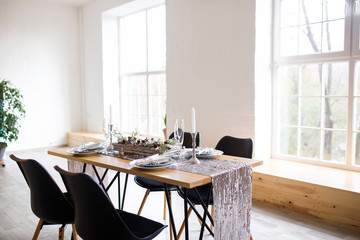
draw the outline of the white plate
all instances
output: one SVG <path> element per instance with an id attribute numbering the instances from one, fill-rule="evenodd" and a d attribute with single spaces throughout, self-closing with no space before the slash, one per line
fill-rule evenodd
<path id="1" fill-rule="evenodd" d="M 80 151 L 76 151 L 76 149 L 70 149 L 68 150 L 67 151 L 67 152 L 73 154 L 75 156 L 89 156 L 99 154 L 97 153 L 101 150 L 96 150 Z"/>
<path id="2" fill-rule="evenodd" d="M 197 157 L 200 158 L 213 158 L 217 156 L 223 155 L 223 151 L 214 149 L 211 152 L 207 153 L 197 154 Z"/>
<path id="3" fill-rule="evenodd" d="M 154 164 L 152 164 L 148 165 L 144 164 L 144 159 L 140 159 L 129 162 L 131 163 L 128 164 L 137 168 L 146 169 L 157 169 L 167 167 L 173 164 L 175 162 L 172 159 L 168 158 L 166 158 L 168 161 L 162 163 L 156 164 L 155 166 L 156 160 L 150 161 L 152 160 L 148 161 Z M 161 162 L 161 159 L 158 159 L 158 161 L 160 160 Z M 165 161 L 165 159 L 163 160 Z"/>
<path id="4" fill-rule="evenodd" d="M 196 152 L 196 156 L 199 158 L 213 158 L 217 156 L 223 155 L 223 151 L 211 148 L 209 152 L 204 153 L 200 153 L 206 148 L 196 148 L 195 150 Z M 192 153 L 192 148 L 185 148 L 186 154 L 188 154 Z"/>

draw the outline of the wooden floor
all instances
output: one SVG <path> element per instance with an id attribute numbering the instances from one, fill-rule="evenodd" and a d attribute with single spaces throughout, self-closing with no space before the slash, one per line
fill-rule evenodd
<path id="1" fill-rule="evenodd" d="M 275 239 L 295 240 L 314 239 L 312 240 L 360 239 L 360 232 L 351 231 L 334 225 L 326 224 L 317 220 L 280 209 L 254 203 L 252 210 L 251 227 L 251 231 L 255 240 L 271 240 Z M 21 173 L 17 166 L 13 161 L 5 158 L 6 168 L 0 168 L 0 240 L 26 240 L 31 238 L 36 226 L 38 220 L 33 214 L 30 207 L 29 191 Z M 21 158 L 32 158 L 41 162 L 48 170 L 58 183 L 63 190 L 64 188 L 59 175 L 53 168 L 54 165 L 58 165 L 63 168 L 67 168 L 67 162 L 63 159 L 47 155 L 46 150 L 39 150 L 14 152 L 15 155 Z M 145 206 L 143 212 L 143 216 L 162 222 L 163 210 L 163 193 L 151 193 Z M 130 178 L 125 205 L 125 210 L 136 213 L 140 204 L 145 190 L 137 186 Z M 173 196 L 173 206 L 176 224 L 178 227 L 183 217 L 182 199 L 174 191 Z M 58 226 L 44 226 L 40 234 L 39 239 L 57 239 Z M 198 239 L 196 233 L 200 228 L 196 218 L 193 215 L 190 220 L 191 239 Z M 155 239 L 164 240 L 169 238 L 169 233 L 167 229 Z M 65 230 L 65 239 L 70 239 L 71 231 L 70 225 Z M 110 192 L 110 195 L 114 202 L 117 207 L 116 192 Z M 205 240 L 213 239 L 207 234 Z"/>

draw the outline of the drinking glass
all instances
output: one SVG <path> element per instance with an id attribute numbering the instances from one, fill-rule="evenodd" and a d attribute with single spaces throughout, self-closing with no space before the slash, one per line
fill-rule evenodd
<path id="1" fill-rule="evenodd" d="M 110 126 L 109 123 L 108 119 L 104 118 L 103 117 L 102 124 L 102 132 L 105 139 L 105 146 L 103 151 L 102 149 L 102 153 L 107 154 L 112 153 L 113 148 L 112 143 L 112 138 L 111 133 L 112 135 L 112 129 L 113 125 Z"/>
<path id="2" fill-rule="evenodd" d="M 184 140 L 184 134 L 185 128 L 184 119 L 178 120 L 180 119 L 176 119 L 175 125 L 174 128 L 174 133 L 175 143 L 178 150 L 179 150 L 179 152 L 182 147 Z"/>

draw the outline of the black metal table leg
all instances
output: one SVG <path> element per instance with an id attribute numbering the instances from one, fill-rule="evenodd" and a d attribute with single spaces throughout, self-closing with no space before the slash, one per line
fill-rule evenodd
<path id="1" fill-rule="evenodd" d="M 95 173 L 100 185 L 101 185 L 104 190 L 106 189 L 101 180 L 102 178 L 101 179 L 96 168 L 93 164 L 92 167 Z M 105 174 L 107 173 L 106 171 Z"/>
<path id="2" fill-rule="evenodd" d="M 170 218 L 170 223 L 172 227 L 173 231 L 174 239 L 177 240 L 178 240 L 177 236 L 177 232 L 175 226 L 173 215 L 170 199 L 168 188 L 166 183 L 164 183 L 165 193 L 167 201 L 169 214 Z"/>
<path id="3" fill-rule="evenodd" d="M 129 174 L 127 173 L 125 177 L 125 181 L 124 186 L 123 195 L 122 204 L 120 209 L 123 210 L 125 199 L 126 192 L 128 179 Z"/>
<path id="4" fill-rule="evenodd" d="M 118 179 L 117 177 L 118 181 L 118 208 L 122 210 L 121 207 L 121 195 L 120 180 L 120 174 L 118 171 L 117 175 L 118 173 Z M 124 202 L 124 199 L 123 200 Z"/>
<path id="5" fill-rule="evenodd" d="M 85 173 L 87 164 L 85 163 L 84 163 L 82 172 Z"/>
<path id="6" fill-rule="evenodd" d="M 192 202 L 188 199 L 187 198 L 187 202 L 190 207 L 191 207 L 193 211 L 196 215 L 198 219 L 202 219 L 203 217 L 197 210 Z M 214 237 L 214 235 L 213 230 L 212 232 L 208 224 L 205 221 L 205 226 L 206 228 L 213 237 Z M 177 187 L 177 190 L 182 193 L 183 197 L 184 195 L 184 190 L 179 187 Z"/>
<path id="7" fill-rule="evenodd" d="M 189 238 L 188 220 L 187 211 L 188 211 L 187 208 L 187 198 L 188 200 L 187 194 L 187 190 L 188 189 L 184 188 L 184 213 L 185 229 L 185 239 L 188 240 Z"/>
<path id="8" fill-rule="evenodd" d="M 207 197 L 205 206 L 204 207 L 204 214 L 203 216 L 201 228 L 200 235 L 199 239 L 201 240 L 203 238 L 204 228 L 205 223 L 207 214 L 209 214 L 208 212 L 208 208 L 210 199 L 211 191 L 212 191 L 212 187 L 210 187 L 209 190 Z M 211 216 L 209 218 L 211 222 L 212 219 Z M 197 189 L 195 189 L 195 190 L 198 194 Z M 213 221 L 212 222 L 212 224 L 214 224 Z"/>

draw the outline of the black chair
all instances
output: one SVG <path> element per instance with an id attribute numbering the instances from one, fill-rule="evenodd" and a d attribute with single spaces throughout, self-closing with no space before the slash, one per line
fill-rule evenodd
<path id="1" fill-rule="evenodd" d="M 57 166 L 54 168 L 59 172 L 72 199 L 75 211 L 75 225 L 78 233 L 81 238 L 88 240 L 117 239 L 124 239 L 128 240 L 137 239 L 145 240 L 154 238 L 167 226 L 162 224 L 140 216 L 120 210 L 114 208 L 114 207 L 107 195 L 101 186 L 97 183 L 88 175 L 84 173 L 71 173 L 64 170 Z"/>
<path id="2" fill-rule="evenodd" d="M 253 146 L 253 140 L 250 138 L 237 138 L 229 136 L 223 136 L 218 143 L 215 148 L 215 149 L 223 151 L 224 155 L 228 155 L 233 156 L 247 158 L 252 158 Z M 212 188 L 212 184 L 208 184 L 203 186 L 197 187 L 196 188 L 202 200 L 205 204 L 210 189 L 208 188 Z M 201 203 L 194 189 L 188 189 L 187 192 L 188 199 L 195 205 L 200 205 Z M 209 203 L 212 207 L 211 209 L 211 213 L 212 219 L 214 216 L 213 199 L 213 195 L 211 190 L 209 198 Z M 178 233 L 178 237 L 179 239 L 184 228 L 184 221 Z M 189 217 L 191 213 L 192 209 L 190 206 L 187 213 L 187 217 Z M 183 188 L 180 188 L 179 195 L 184 198 L 183 192 L 180 190 Z M 210 227 L 213 229 L 213 226 Z M 251 238 L 252 240 L 252 235 Z"/>
<path id="3" fill-rule="evenodd" d="M 18 158 L 11 154 L 10 158 L 16 161 L 30 189 L 31 197 L 31 207 L 34 214 L 40 219 L 32 239 L 37 239 L 41 230 L 43 225 L 58 224 L 62 225 L 59 230 L 59 239 L 64 239 L 64 229 L 66 224 L 72 224 L 73 232 L 73 238 L 77 240 L 77 236 L 74 224 L 74 210 L 70 201 L 67 193 L 63 193 L 48 172 L 41 164 L 34 160 L 30 159 L 27 160 Z"/>
<path id="4" fill-rule="evenodd" d="M 164 184 L 155 180 L 153 180 L 141 177 L 135 176 L 134 179 L 135 183 L 136 183 L 141 187 L 147 189 L 140 207 L 138 213 L 138 215 L 140 215 L 150 192 L 154 192 L 165 191 Z M 183 145 L 187 148 L 191 148 L 192 146 L 192 140 L 191 133 L 187 132 L 184 132 L 184 140 Z M 169 195 L 171 199 L 171 191 L 175 191 L 176 187 L 173 185 L 167 185 L 169 192 L 170 190 Z M 166 196 L 164 192 L 164 219 L 166 219 Z M 200 140 L 200 133 L 197 134 L 196 142 L 196 146 L 199 146 Z M 172 133 L 169 137 L 170 139 L 174 137 L 174 133 Z"/>

